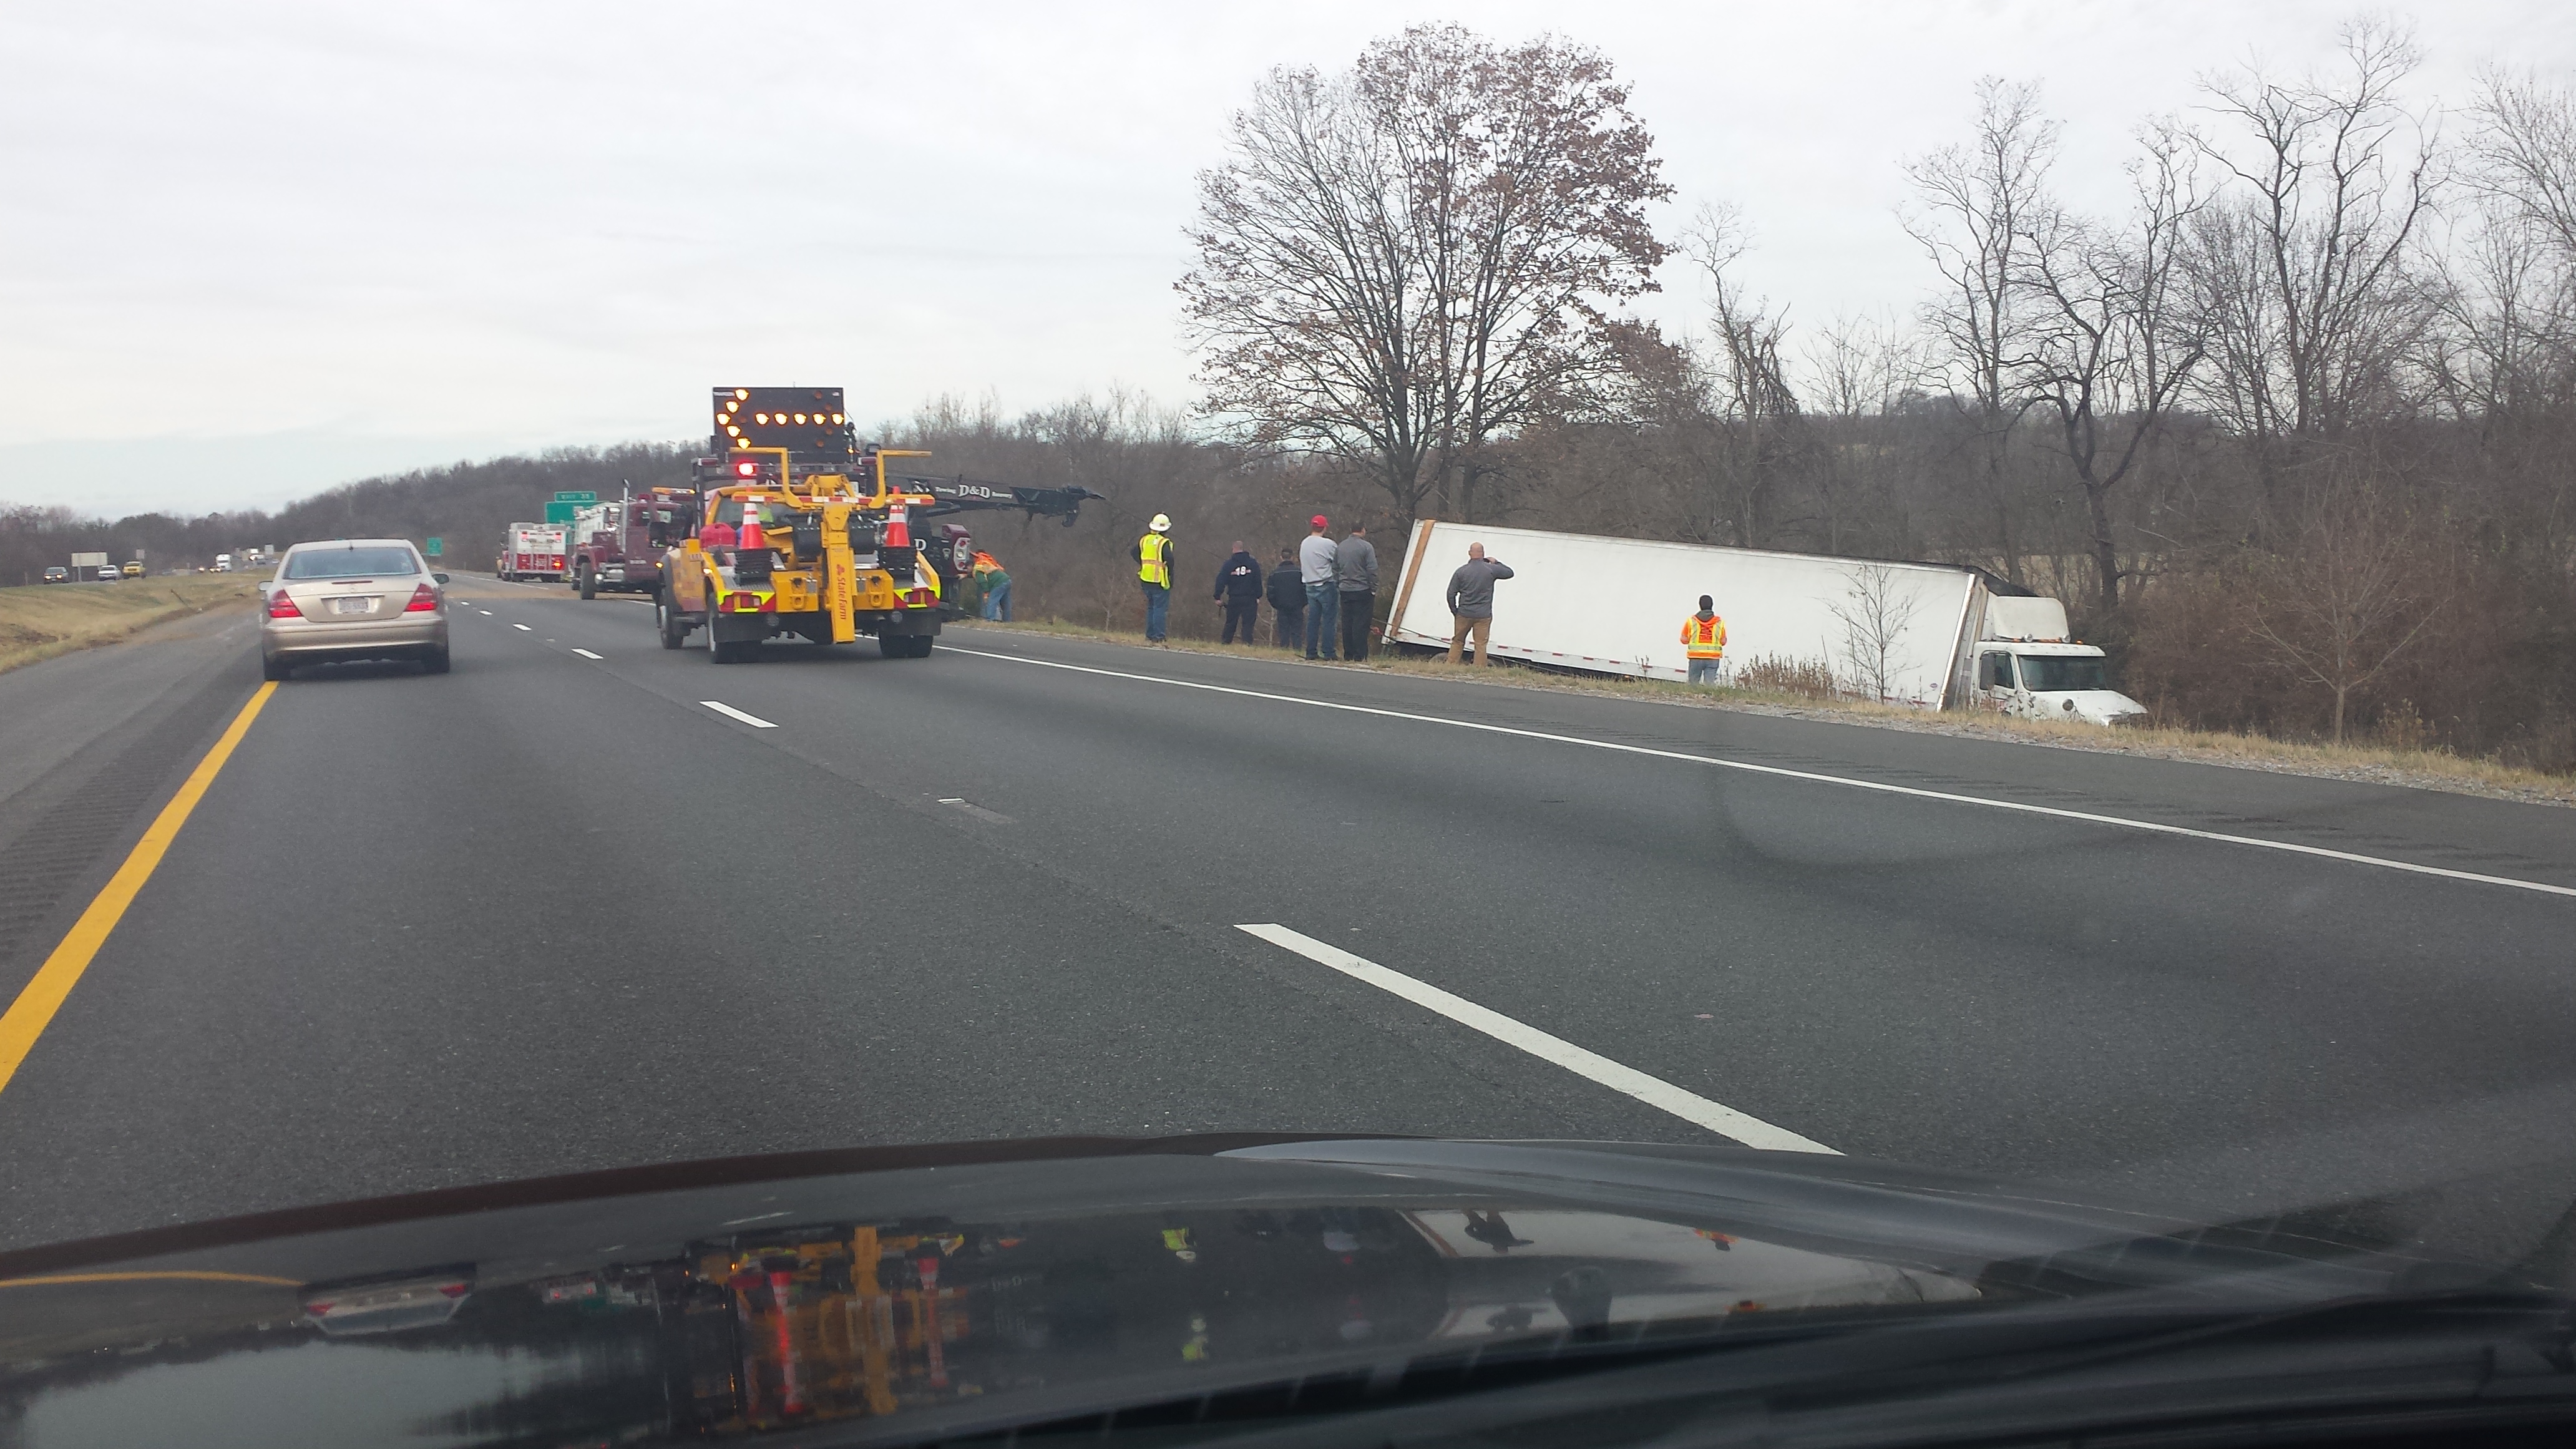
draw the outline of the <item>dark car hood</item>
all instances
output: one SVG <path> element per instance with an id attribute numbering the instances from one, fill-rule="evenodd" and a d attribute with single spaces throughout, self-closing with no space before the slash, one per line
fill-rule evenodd
<path id="1" fill-rule="evenodd" d="M 1783 1324 L 1866 1323 L 2128 1293 L 2294 1304 L 2382 1290 L 2409 1265 L 2379 1253 L 2268 1228 L 2221 1230 L 2122 1205 L 2067 1202 L 1892 1164 L 1805 1154 L 1613 1144 L 1204 1137 L 1066 1140 L 797 1154 L 590 1174 L 302 1209 L 0 1255 L 0 1422 L 37 1443 L 641 1443 L 779 1431 L 834 1441 L 954 1436 L 1263 1384 L 1368 1383 L 1428 1355 L 1551 1350 L 1569 1344 L 1767 1331 Z"/>

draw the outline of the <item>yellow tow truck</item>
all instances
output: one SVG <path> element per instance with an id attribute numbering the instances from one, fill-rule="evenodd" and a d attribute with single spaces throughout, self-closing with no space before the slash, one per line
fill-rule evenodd
<path id="1" fill-rule="evenodd" d="M 938 521 L 964 510 L 1007 508 L 1075 523 L 1081 501 L 1101 496 L 1081 487 L 1029 488 L 907 474 L 888 465 L 930 454 L 859 445 L 845 410 L 841 388 L 715 388 L 711 456 L 698 461 L 695 501 L 658 505 L 649 521 L 650 537 L 665 546 L 655 622 L 664 648 L 680 649 L 699 631 L 716 664 L 755 660 L 764 641 L 787 634 L 830 646 L 871 634 L 889 658 L 928 658 L 952 597 L 972 566 L 973 540 L 961 525 Z"/>

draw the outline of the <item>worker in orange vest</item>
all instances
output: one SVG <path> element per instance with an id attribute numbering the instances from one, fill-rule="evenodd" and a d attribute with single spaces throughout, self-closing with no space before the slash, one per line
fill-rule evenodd
<path id="1" fill-rule="evenodd" d="M 1714 686 L 1719 684 L 1727 633 L 1723 619 L 1714 612 L 1712 595 L 1701 595 L 1697 612 L 1685 619 L 1679 635 L 1688 659 L 1688 683 L 1695 686 L 1704 683 Z"/>

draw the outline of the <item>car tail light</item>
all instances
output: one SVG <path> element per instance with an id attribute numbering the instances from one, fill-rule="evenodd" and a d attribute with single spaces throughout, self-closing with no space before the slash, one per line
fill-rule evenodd
<path id="1" fill-rule="evenodd" d="M 439 607 L 439 598 L 432 586 L 425 583 L 416 587 L 415 591 L 406 605 L 404 613 L 434 611 Z"/>
<path id="2" fill-rule="evenodd" d="M 272 618 L 300 618 L 305 616 L 289 594 L 282 590 L 271 596 L 268 608 L 268 616 Z"/>
<path id="3" fill-rule="evenodd" d="M 440 1285 L 439 1292 L 444 1296 L 451 1298 L 462 1298 L 469 1290 L 469 1284 L 462 1282 L 453 1282 Z"/>

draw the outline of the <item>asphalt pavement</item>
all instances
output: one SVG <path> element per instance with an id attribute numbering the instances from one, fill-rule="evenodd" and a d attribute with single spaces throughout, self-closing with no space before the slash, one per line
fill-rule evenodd
<path id="1" fill-rule="evenodd" d="M 2548 1231 L 2576 1184 L 2576 812 L 2430 792 L 1246 656 L 1143 649 L 991 627 L 952 628 L 925 661 L 784 642 L 743 667 L 657 646 L 647 604 L 457 576 L 450 676 L 385 665 L 312 668 L 278 688 L 0 1098 L 0 1248 L 360 1195 L 656 1161 L 811 1147 L 1049 1135 L 1259 1129 L 1802 1144 L 2057 1186 L 2138 1191 L 2248 1217 L 2364 1198 L 2401 1227 L 2507 1251 Z M 248 619 L 214 619 L 0 676 L 0 1002 L 12 998 L 259 681 Z"/>

